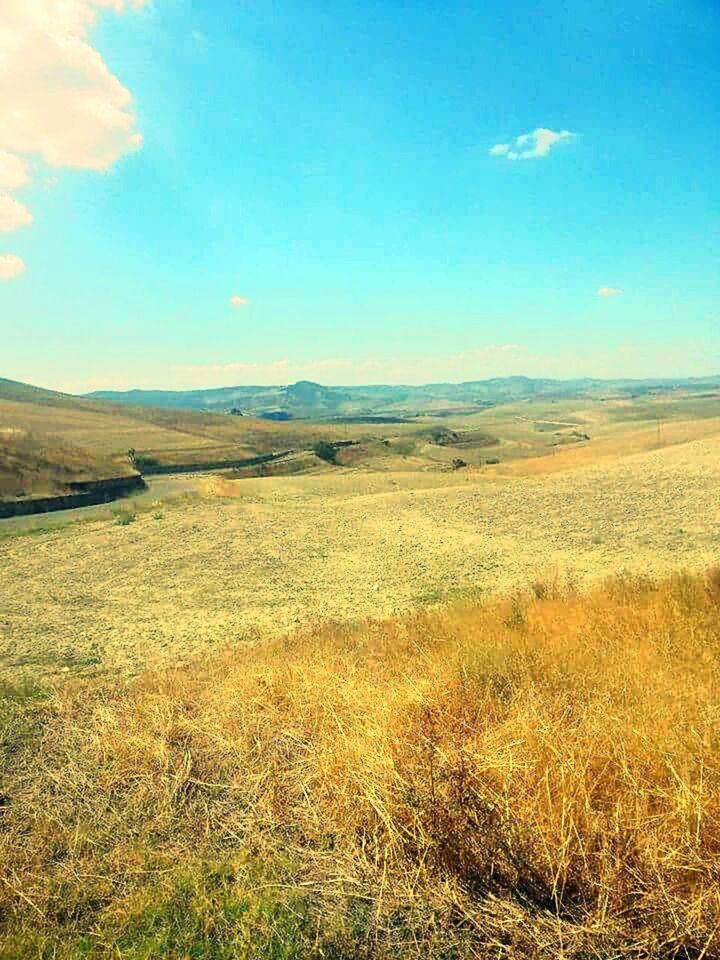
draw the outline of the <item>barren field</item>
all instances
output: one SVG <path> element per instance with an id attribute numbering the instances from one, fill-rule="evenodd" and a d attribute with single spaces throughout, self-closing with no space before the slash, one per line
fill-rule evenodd
<path id="1" fill-rule="evenodd" d="M 104 519 L 33 537 L 0 540 L 1 584 L 0 633 L 2 674 L 60 676 L 67 672 L 134 671 L 153 663 L 171 664 L 237 643 L 323 621 L 377 618 L 447 598 L 504 592 L 552 570 L 583 583 L 624 568 L 655 574 L 681 568 L 701 568 L 717 562 L 720 550 L 720 439 L 710 438 L 544 475 L 508 477 L 470 470 L 448 473 L 325 471 L 311 476 L 225 481 L 219 486 L 206 483 L 201 499 L 139 516 L 125 527 Z"/>

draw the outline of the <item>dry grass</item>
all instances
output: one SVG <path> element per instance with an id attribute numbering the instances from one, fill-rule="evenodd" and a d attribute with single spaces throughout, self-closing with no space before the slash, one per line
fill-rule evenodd
<path id="1" fill-rule="evenodd" d="M 0 499 L 24 496 L 43 496 L 68 492 L 68 484 L 72 482 L 109 478 L 132 473 L 130 466 L 126 461 L 121 469 L 108 459 L 73 446 L 58 438 L 39 433 L 30 433 L 20 429 L 0 426 Z"/>
<path id="2" fill-rule="evenodd" d="M 395 424 L 321 423 L 300 420 L 282 423 L 181 409 L 129 406 L 60 395 L 0 380 L 0 430 L 26 431 L 30 435 L 51 432 L 63 447 L 84 450 L 87 465 L 100 458 L 114 460 L 115 469 L 127 467 L 127 450 L 133 447 L 139 455 L 169 465 L 243 459 L 281 450 L 309 450 L 318 440 L 357 440 L 361 446 L 342 452 L 340 463 L 387 471 L 444 470 L 456 456 L 476 466 L 494 457 L 502 460 L 501 472 L 541 474 L 657 447 L 655 425 L 646 425 L 656 415 L 670 420 L 661 429 L 663 446 L 720 433 L 719 400 L 666 396 L 662 402 L 620 401 L 602 403 L 587 397 L 553 403 L 542 400 L 504 405 L 479 413 L 435 419 L 426 416 L 415 422 Z M 561 450 L 556 457 L 546 457 L 553 442 L 565 442 L 576 428 L 589 432 L 593 439 L 586 449 Z M 458 446 L 428 442 L 437 431 L 457 430 L 462 436 Z M 538 463 L 513 465 L 514 460 L 539 457 Z"/>
<path id="3" fill-rule="evenodd" d="M 103 456 L 115 458 L 127 465 L 127 450 L 132 447 L 140 454 L 154 457 L 163 463 L 172 464 L 200 462 L 217 459 L 241 459 L 285 449 L 310 447 L 318 437 L 344 438 L 346 433 L 364 435 L 368 429 L 357 427 L 346 428 L 302 422 L 276 423 L 245 417 L 235 417 L 190 411 L 114 405 L 106 402 L 51 396 L 49 400 L 5 399 L 0 392 L 0 429 L 12 429 L 35 433 L 51 431 L 66 444 L 92 451 L 88 456 Z"/>
<path id="4" fill-rule="evenodd" d="M 718 958 L 720 948 L 720 569 L 696 577 L 668 572 L 716 564 L 720 531 L 716 425 L 665 427 L 668 446 L 655 450 L 653 431 L 611 427 L 589 456 L 579 447 L 553 457 L 574 470 L 503 477 L 491 471 L 413 472 L 418 460 L 380 472 L 324 467 L 311 475 L 215 482 L 209 495 L 142 513 L 126 527 L 106 520 L 0 543 L 0 956 L 5 960 L 207 958 L 211 960 L 545 958 Z M 510 599 L 452 605 L 447 598 L 500 592 Z M 634 570 L 597 585 L 610 570 Z"/>
<path id="5" fill-rule="evenodd" d="M 538 476 L 566 471 L 607 461 L 684 444 L 697 440 L 714 437 L 720 434 L 720 418 L 710 418 L 703 420 L 675 421 L 629 431 L 623 423 L 622 429 L 613 431 L 594 440 L 573 445 L 555 448 L 550 452 L 536 450 L 532 457 L 502 465 L 495 470 L 498 474 L 508 476 Z"/>
<path id="6" fill-rule="evenodd" d="M 3 697 L 5 763 L 0 836 L 2 932 L 7 957 L 390 957 L 716 957 L 720 955 L 720 708 L 720 570 L 703 577 L 679 576 L 663 582 L 622 575 L 585 597 L 551 578 L 490 607 L 467 605 L 349 629 L 326 627 L 201 660 L 183 669 L 149 674 L 126 684 L 97 680 L 64 687 L 47 700 L 33 689 Z"/>
<path id="7" fill-rule="evenodd" d="M 227 644 L 322 622 L 390 616 L 449 596 L 506 591 L 547 568 L 573 569 L 581 582 L 591 582 L 623 567 L 660 574 L 681 567 L 700 569 L 717 561 L 720 538 L 720 502 L 717 495 L 719 441 L 709 439 L 560 474 L 530 478 L 486 478 L 482 471 L 459 471 L 455 474 L 347 472 L 329 468 L 315 476 L 243 480 L 232 483 L 237 497 L 197 499 L 168 510 L 160 522 L 147 513 L 125 528 L 103 520 L 36 537 L 0 540 L 2 576 L 0 667 L 7 675 L 65 674 L 84 663 L 89 670 L 136 671 L 152 663 L 173 664 Z"/>

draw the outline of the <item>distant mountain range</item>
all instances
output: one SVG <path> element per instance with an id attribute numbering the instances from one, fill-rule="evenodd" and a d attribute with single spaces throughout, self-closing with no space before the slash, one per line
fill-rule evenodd
<path id="1" fill-rule="evenodd" d="M 593 395 L 640 395 L 673 390 L 715 390 L 720 388 L 720 375 L 711 377 L 666 379 L 627 379 L 605 380 L 585 378 L 572 380 L 537 379 L 519 376 L 455 383 L 407 385 L 328 386 L 304 380 L 287 386 L 242 386 L 184 391 L 145 390 L 115 391 L 97 391 L 87 394 L 86 398 L 107 400 L 117 403 L 235 413 L 278 419 L 352 417 L 402 417 L 426 414 L 441 415 L 482 408 L 510 401 L 541 397 L 555 399 Z"/>

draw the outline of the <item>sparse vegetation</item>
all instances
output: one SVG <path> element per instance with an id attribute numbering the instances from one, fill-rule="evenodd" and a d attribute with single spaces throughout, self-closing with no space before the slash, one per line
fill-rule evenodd
<path id="1" fill-rule="evenodd" d="M 127 526 L 136 521 L 136 513 L 132 510 L 126 509 L 122 509 L 113 512 L 113 524 L 116 526 Z"/>
<path id="2" fill-rule="evenodd" d="M 390 445 L 392 453 L 393 453 L 402 457 L 408 457 L 414 455 L 417 449 L 417 440 L 412 437 L 406 437 L 393 440 Z"/>
<path id="3" fill-rule="evenodd" d="M 448 408 L 444 401 L 437 407 L 404 395 L 402 410 L 398 411 L 393 388 L 379 391 L 374 402 L 383 413 L 314 422 L 310 420 L 269 421 L 247 414 L 243 417 L 178 408 L 159 408 L 127 405 L 62 395 L 0 380 L 0 453 L 11 459 L 3 447 L 3 433 L 28 436 L 29 449 L 4 477 L 0 467 L 0 497 L 62 490 L 66 480 L 123 474 L 133 462 L 141 469 L 236 461 L 283 450 L 310 451 L 316 443 L 336 444 L 348 439 L 361 443 L 365 452 L 340 457 L 369 469 L 391 456 L 406 468 L 419 457 L 432 469 L 443 469 L 443 450 L 454 450 L 470 464 L 495 463 L 500 453 L 493 448 L 502 446 L 503 468 L 523 473 L 525 460 L 540 459 L 530 470 L 556 471 L 574 463 L 591 463 L 601 456 L 613 457 L 632 450 L 655 449 L 720 432 L 720 400 L 717 395 L 672 391 L 655 396 L 630 399 L 624 393 L 602 401 L 578 387 L 556 400 L 540 397 L 522 402 L 500 395 L 492 401 L 478 398 L 479 407 L 465 404 Z M 63 473 L 53 466 L 47 477 L 36 471 L 48 450 L 48 463 L 72 467 Z M 557 451 L 552 464 L 542 462 L 551 449 Z M 50 429 L 55 436 L 50 443 L 41 436 Z M 318 393 L 311 384 L 309 396 Z M 587 435 L 593 440 L 578 442 Z"/>

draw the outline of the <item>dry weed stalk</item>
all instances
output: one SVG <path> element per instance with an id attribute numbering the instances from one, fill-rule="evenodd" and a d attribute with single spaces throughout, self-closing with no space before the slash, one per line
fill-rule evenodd
<path id="1" fill-rule="evenodd" d="M 470 604 L 387 622 L 310 631 L 123 684 L 98 679 L 59 691 L 53 698 L 18 706 L 31 731 L 7 753 L 1 841 L 3 933 L 15 956 L 144 956 L 189 954 L 188 943 L 211 943 L 202 956 L 300 956 L 711 957 L 720 955 L 720 752 L 718 570 L 705 577 L 675 577 L 663 583 L 628 576 L 614 579 L 589 596 L 565 595 L 554 584 L 528 591 L 523 622 L 512 616 L 514 600 L 485 607 Z M 270 928 L 285 951 L 270 951 Z"/>

